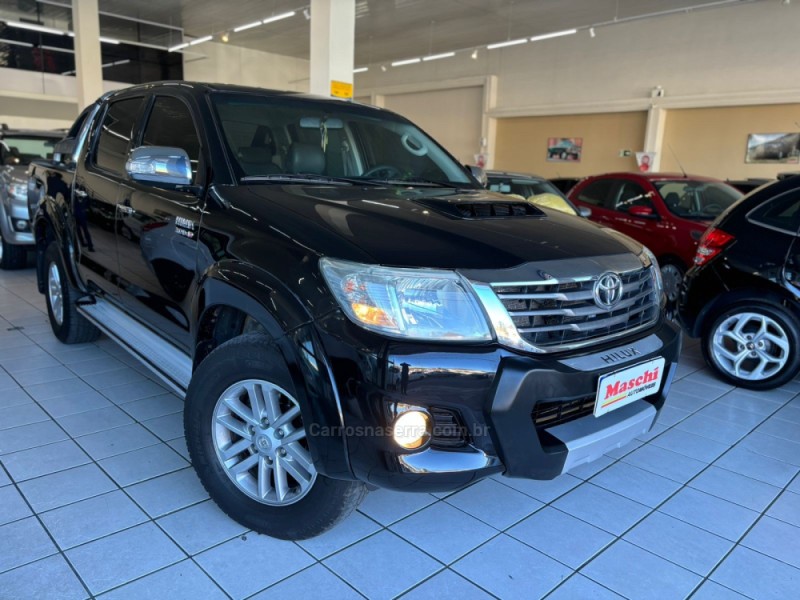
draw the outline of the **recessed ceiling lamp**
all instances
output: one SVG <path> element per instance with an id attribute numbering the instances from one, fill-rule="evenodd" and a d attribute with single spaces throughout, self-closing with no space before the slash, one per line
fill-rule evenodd
<path id="1" fill-rule="evenodd" d="M 493 44 L 489 44 L 486 48 L 490 50 L 507 47 L 517 45 L 524 44 L 528 42 L 528 38 L 520 38 L 522 39 L 510 40 Z"/>
<path id="2" fill-rule="evenodd" d="M 478 50 L 476 47 L 471 54 L 471 59 L 476 60 L 477 60 L 478 56 Z"/>
<path id="3" fill-rule="evenodd" d="M 367 67 L 363 67 L 359 68 L 355 68 L 353 71 L 354 74 L 359 73 L 367 72 L 370 69 Z"/>
<path id="4" fill-rule="evenodd" d="M 392 62 L 391 65 L 393 67 L 397 67 L 406 65 L 415 64 L 421 62 L 421 60 L 418 56 L 417 58 L 408 59 L 397 61 Z"/>
<path id="5" fill-rule="evenodd" d="M 595 28 L 594 27 L 590 27 L 589 29 L 589 33 L 591 38 L 595 38 L 596 36 Z"/>
<path id="6" fill-rule="evenodd" d="M 381 67 L 380 68 L 382 72 L 386 72 L 387 71 L 387 67 L 385 65 L 381 65 Z"/>
<path id="7" fill-rule="evenodd" d="M 223 43 L 228 43 L 230 39 L 230 32 L 226 31 L 221 36 L 221 38 L 220 38 Z"/>
<path id="8" fill-rule="evenodd" d="M 445 52 L 447 53 L 442 53 L 423 57 L 422 60 L 426 62 L 431 61 L 447 58 L 455 56 L 455 52 Z"/>
<path id="9" fill-rule="evenodd" d="M 570 29 L 566 30 L 560 31 L 534 36 L 530 38 L 531 43 L 532 42 L 555 38 L 565 36 L 572 35 L 577 33 L 577 29 Z"/>
<path id="10" fill-rule="evenodd" d="M 310 20 L 311 16 L 309 8 L 304 8 L 303 11 L 303 15 L 306 20 Z"/>

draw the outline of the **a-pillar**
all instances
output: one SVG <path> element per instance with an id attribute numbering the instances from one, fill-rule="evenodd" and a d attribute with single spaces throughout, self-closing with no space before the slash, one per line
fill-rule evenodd
<path id="1" fill-rule="evenodd" d="M 74 41 L 76 78 L 77 82 L 77 96 L 79 111 L 96 100 L 103 92 L 102 59 L 101 54 L 99 21 L 98 0 L 72 0 L 73 29 L 75 34 Z"/>
<path id="2" fill-rule="evenodd" d="M 355 11 L 355 0 L 311 0 L 310 41 L 310 92 L 317 95 L 347 97 L 352 97 L 354 59 Z"/>

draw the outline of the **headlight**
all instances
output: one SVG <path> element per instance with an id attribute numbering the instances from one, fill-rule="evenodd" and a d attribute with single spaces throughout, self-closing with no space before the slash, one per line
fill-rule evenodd
<path id="1" fill-rule="evenodd" d="M 666 300 L 661 272 L 656 257 L 648 248 L 643 246 L 643 249 L 639 256 L 642 262 L 645 267 L 650 267 L 655 289 L 661 303 L 664 304 Z"/>
<path id="2" fill-rule="evenodd" d="M 484 341 L 492 339 L 491 331 L 484 315 L 467 282 L 453 271 L 380 267 L 325 258 L 320 261 L 321 271 L 339 305 L 351 320 L 367 329 L 392 336 L 425 340 L 464 341 Z"/>
<path id="3" fill-rule="evenodd" d="M 27 185 L 23 183 L 11 183 L 9 186 L 9 191 L 11 196 L 18 200 L 27 201 Z"/>

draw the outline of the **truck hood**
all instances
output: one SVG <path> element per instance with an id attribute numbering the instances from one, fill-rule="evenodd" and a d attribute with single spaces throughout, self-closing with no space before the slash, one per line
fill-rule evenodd
<path id="1" fill-rule="evenodd" d="M 383 265 L 457 269 L 495 269 L 508 268 L 528 262 L 609 255 L 641 251 L 640 245 L 622 236 L 609 234 L 586 219 L 536 207 L 529 203 L 483 190 L 459 190 L 447 188 L 290 185 L 271 184 L 230 187 L 221 194 L 231 205 L 256 219 L 260 228 L 267 226 L 324 256 Z"/>

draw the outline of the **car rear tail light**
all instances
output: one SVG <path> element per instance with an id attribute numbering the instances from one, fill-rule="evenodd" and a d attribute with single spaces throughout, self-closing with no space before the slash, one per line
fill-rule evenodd
<path id="1" fill-rule="evenodd" d="M 700 239 L 694 261 L 695 265 L 702 265 L 708 262 L 719 254 L 728 244 L 734 240 L 733 236 L 720 229 L 712 227 L 706 231 Z"/>

